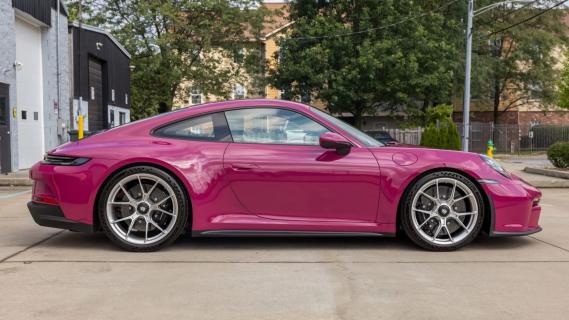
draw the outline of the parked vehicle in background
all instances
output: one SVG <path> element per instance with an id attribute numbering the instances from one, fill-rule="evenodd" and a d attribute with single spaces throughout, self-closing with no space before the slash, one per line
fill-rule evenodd
<path id="1" fill-rule="evenodd" d="M 87 232 L 103 230 L 110 240 L 125 249 L 135 251 L 153 251 L 171 243 L 183 233 L 190 232 L 195 236 L 323 235 L 394 236 L 404 232 L 414 243 L 428 250 L 441 251 L 457 249 L 469 243 L 483 231 L 493 236 L 527 235 L 541 230 L 539 224 L 541 192 L 508 172 L 492 159 L 473 153 L 385 145 L 353 127 L 316 108 L 294 102 L 274 100 L 238 100 L 200 105 L 123 125 L 76 142 L 68 143 L 50 152 L 29 171 L 34 183 L 32 199 L 28 206 L 35 221 L 40 225 Z"/>
<path id="2" fill-rule="evenodd" d="M 376 140 L 386 145 L 394 145 L 399 143 L 396 139 L 391 136 L 388 131 L 366 131 L 367 134 Z"/>

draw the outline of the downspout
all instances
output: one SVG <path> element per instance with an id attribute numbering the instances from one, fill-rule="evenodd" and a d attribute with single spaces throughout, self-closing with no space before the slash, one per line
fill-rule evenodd
<path id="1" fill-rule="evenodd" d="M 60 69 L 60 49 L 59 51 L 60 43 L 59 39 L 60 27 L 60 0 L 57 0 L 56 3 L 57 3 L 56 8 L 57 13 L 56 18 L 56 63 L 57 85 L 57 116 L 58 124 L 59 126 L 60 114 L 60 110 L 61 106 L 60 101 L 61 92 L 60 85 L 60 78 L 61 74 Z"/>
<path id="2" fill-rule="evenodd" d="M 57 128 L 55 134 L 59 135 L 60 130 L 64 131 L 59 127 L 62 126 L 61 119 L 60 114 L 61 116 L 61 73 L 59 63 L 59 30 L 60 0 L 56 0 L 57 2 L 56 8 L 57 14 L 55 20 L 55 58 L 56 60 L 55 65 L 57 77 L 57 125 L 56 123 Z M 63 133 L 58 139 L 59 143 L 63 143 L 65 140 Z"/>

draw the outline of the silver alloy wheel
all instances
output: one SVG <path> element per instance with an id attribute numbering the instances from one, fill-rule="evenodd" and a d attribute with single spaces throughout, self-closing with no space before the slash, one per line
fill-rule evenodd
<path id="1" fill-rule="evenodd" d="M 441 246 L 449 246 L 458 243 L 464 239 L 474 230 L 479 216 L 478 211 L 478 203 L 473 191 L 467 185 L 460 181 L 452 178 L 438 178 L 430 181 L 423 185 L 415 195 L 413 199 L 411 216 L 414 228 L 423 239 L 431 243 Z"/>
<path id="2" fill-rule="evenodd" d="M 117 183 L 110 192 L 106 206 L 106 216 L 111 230 L 120 238 L 132 244 L 154 244 L 165 238 L 174 228 L 178 215 L 178 202 L 174 191 L 170 185 L 160 177 L 150 174 L 134 174 L 124 178 Z"/>

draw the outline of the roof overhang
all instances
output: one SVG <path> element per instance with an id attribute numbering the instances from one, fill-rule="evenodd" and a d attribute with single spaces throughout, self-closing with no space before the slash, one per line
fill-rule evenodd
<path id="1" fill-rule="evenodd" d="M 130 60 L 131 56 L 129 52 L 124 47 L 111 33 L 104 29 L 97 27 L 89 25 L 84 24 L 80 24 L 77 22 L 73 22 L 69 24 L 69 25 L 76 28 L 94 32 L 106 35 Z"/>

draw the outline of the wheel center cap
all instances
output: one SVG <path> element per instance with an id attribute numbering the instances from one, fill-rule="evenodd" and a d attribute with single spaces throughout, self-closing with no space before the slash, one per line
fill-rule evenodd
<path id="1" fill-rule="evenodd" d="M 444 205 L 438 208 L 438 214 L 443 217 L 445 217 L 449 215 L 450 213 L 451 212 L 449 207 L 445 205 Z"/>
<path id="2" fill-rule="evenodd" d="M 147 214 L 150 210 L 150 206 L 148 204 L 144 203 L 140 203 L 137 205 L 137 209 L 138 213 L 143 214 Z"/>

